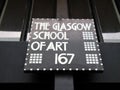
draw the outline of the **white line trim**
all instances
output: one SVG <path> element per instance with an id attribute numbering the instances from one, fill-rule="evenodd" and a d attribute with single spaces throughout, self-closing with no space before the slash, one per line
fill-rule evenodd
<path id="1" fill-rule="evenodd" d="M 115 0 L 112 0 L 115 11 L 119 22 L 120 24 L 120 15 L 116 5 Z"/>
<path id="2" fill-rule="evenodd" d="M 27 33 L 27 36 L 26 41 L 30 41 L 29 40 L 30 33 Z"/>
<path id="3" fill-rule="evenodd" d="M 117 42 L 115 43 L 120 42 L 120 32 L 116 33 L 104 33 L 102 34 L 104 39 L 104 42 Z"/>
<path id="4" fill-rule="evenodd" d="M 0 31 L 0 41 L 20 41 L 21 33 L 19 30 L 18 32 L 12 31 Z"/>
<path id="5" fill-rule="evenodd" d="M 1 23 L 5 12 L 8 2 L 8 0 L 6 0 L 5 3 L 5 4 L 2 11 L 0 18 L 0 25 Z"/>

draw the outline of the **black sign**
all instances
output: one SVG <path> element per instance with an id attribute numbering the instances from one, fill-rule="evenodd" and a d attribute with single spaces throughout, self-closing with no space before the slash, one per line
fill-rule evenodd
<path id="1" fill-rule="evenodd" d="M 31 31 L 29 36 L 28 45 L 25 62 L 25 66 L 24 69 L 25 71 L 29 71 L 50 70 L 50 71 L 55 70 L 64 70 L 62 71 L 68 70 L 72 71 L 73 70 L 77 70 L 75 71 L 81 70 L 83 71 L 88 70 L 90 71 L 93 70 L 99 71 L 97 70 L 103 70 L 103 65 L 101 56 L 95 27 L 93 19 L 36 19 L 33 18 L 31 27 Z"/>

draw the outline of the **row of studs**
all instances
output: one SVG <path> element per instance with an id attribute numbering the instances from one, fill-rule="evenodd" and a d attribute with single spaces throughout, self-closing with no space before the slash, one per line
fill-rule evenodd
<path id="1" fill-rule="evenodd" d="M 33 22 L 35 20 L 90 20 L 94 21 L 94 19 L 76 19 L 70 18 L 72 19 L 66 18 L 32 18 Z"/>
<path id="2" fill-rule="evenodd" d="M 83 69 L 75 68 L 75 71 L 81 71 L 81 70 L 84 71 L 98 71 L 98 69 L 97 68 L 93 69 L 89 68 L 88 69 L 82 68 Z M 56 68 L 56 71 L 60 71 L 62 69 Z M 62 71 L 68 71 L 67 69 L 63 68 Z M 72 68 L 69 68 L 69 71 L 74 71 Z M 45 68 L 44 68 L 42 70 L 45 71 L 49 70 Z M 34 71 L 33 68 L 30 68 L 30 71 Z M 42 69 L 37 68 L 36 70 L 39 71 Z M 48 69 L 51 71 L 53 71 L 53 69 L 52 68 Z M 23 70 L 26 71 L 26 69 Z M 102 68 L 102 70 L 103 70 L 103 69 Z"/>
<path id="3" fill-rule="evenodd" d="M 32 18 L 31 30 L 29 34 L 28 42 L 30 42 L 30 40 L 31 36 L 30 36 L 33 26 L 33 24 L 34 22 Z M 27 51 L 26 56 L 30 55 L 29 54 L 28 52 L 29 50 L 30 44 L 28 43 Z M 27 66 L 27 62 L 28 58 L 24 59 L 26 60 L 24 65 Z"/>
<path id="4" fill-rule="evenodd" d="M 100 64 L 103 68 L 102 57 L 101 59 L 101 54 L 99 53 L 100 58 L 99 60 L 102 62 Z M 100 52 L 98 41 L 97 39 L 96 41 L 98 49 L 99 52 Z M 92 21 L 95 32 L 96 31 L 95 27 L 95 23 L 93 22 Z M 98 39 L 97 36 L 96 32 L 93 34 L 95 34 L 95 38 Z"/>

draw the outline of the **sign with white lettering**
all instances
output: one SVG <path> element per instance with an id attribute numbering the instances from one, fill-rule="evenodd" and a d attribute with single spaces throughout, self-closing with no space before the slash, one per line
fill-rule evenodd
<path id="1" fill-rule="evenodd" d="M 103 65 L 98 42 L 96 31 L 93 19 L 43 19 L 33 18 L 31 26 L 31 31 L 29 37 L 27 51 L 26 55 L 24 71 L 35 71 L 44 70 L 42 71 L 48 70 L 52 71 L 53 70 L 63 70 L 63 71 L 67 70 L 71 71 L 74 70 L 78 71 L 79 70 L 85 71 L 86 70 L 92 71 L 91 70 L 99 71 L 97 70 L 103 70 Z"/>

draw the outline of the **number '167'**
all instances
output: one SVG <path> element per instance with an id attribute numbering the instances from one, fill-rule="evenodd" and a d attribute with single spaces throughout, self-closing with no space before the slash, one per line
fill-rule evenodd
<path id="1" fill-rule="evenodd" d="M 55 64 L 60 64 L 64 65 L 67 64 L 71 64 L 75 56 L 75 54 L 71 53 L 62 53 L 60 54 L 56 53 L 55 56 Z"/>

